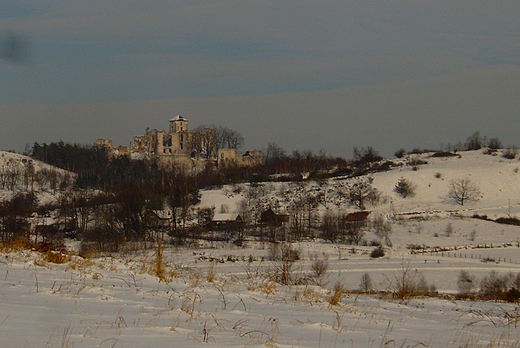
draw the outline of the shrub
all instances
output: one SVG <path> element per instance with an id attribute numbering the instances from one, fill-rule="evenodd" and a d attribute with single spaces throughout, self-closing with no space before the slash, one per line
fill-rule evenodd
<path id="1" fill-rule="evenodd" d="M 464 145 L 465 150 L 478 150 L 482 148 L 484 141 L 480 134 L 480 131 L 477 130 L 470 136 L 466 139 L 466 141 Z"/>
<path id="2" fill-rule="evenodd" d="M 390 236 L 392 232 L 392 226 L 390 222 L 385 220 L 381 215 L 375 217 L 372 223 L 374 230 L 374 232 L 378 238 L 388 246 L 392 246 L 392 243 L 390 239 Z"/>
<path id="3" fill-rule="evenodd" d="M 364 210 L 365 208 L 365 203 L 368 202 L 375 206 L 380 203 L 381 195 L 372 185 L 373 181 L 373 177 L 366 177 L 364 178 L 357 178 L 353 180 L 349 183 L 347 188 L 346 197 L 350 204 L 357 206 L 359 209 Z"/>
<path id="4" fill-rule="evenodd" d="M 418 158 L 412 158 L 414 159 L 410 159 L 407 163 L 409 166 L 416 167 L 420 165 L 428 164 L 428 162 Z"/>
<path id="5" fill-rule="evenodd" d="M 335 306 L 339 304 L 343 295 L 345 292 L 345 291 L 342 286 L 339 282 L 337 282 L 334 287 L 328 300 L 329 304 Z"/>
<path id="6" fill-rule="evenodd" d="M 400 158 L 404 157 L 404 156 L 406 153 L 405 149 L 402 148 L 395 151 L 394 155 L 396 158 Z"/>
<path id="7" fill-rule="evenodd" d="M 422 296 L 433 295 L 436 291 L 434 284 L 429 286 L 428 285 L 423 275 L 416 270 L 414 271 L 407 265 L 403 264 L 402 268 L 398 275 L 396 275 L 394 280 L 392 284 L 392 292 L 394 297 L 403 301 L 413 297 Z"/>
<path id="8" fill-rule="evenodd" d="M 377 258 L 385 256 L 385 254 L 384 249 L 380 246 L 378 246 L 371 251 L 370 256 L 372 258 Z"/>
<path id="9" fill-rule="evenodd" d="M 508 218 L 503 217 L 495 219 L 495 222 L 503 224 L 515 225 L 520 226 L 520 219 L 514 217 Z"/>
<path id="10" fill-rule="evenodd" d="M 503 151 L 502 156 L 503 157 L 507 159 L 514 159 L 518 154 L 518 148 L 514 147 L 509 147 L 509 148 Z"/>
<path id="11" fill-rule="evenodd" d="M 438 151 L 434 153 L 429 157 L 460 157 L 460 155 L 451 152 L 445 151 Z"/>
<path id="12" fill-rule="evenodd" d="M 464 270 L 462 270 L 459 274 L 457 282 L 459 293 L 459 294 L 463 295 L 467 295 L 472 294 L 476 287 L 476 281 L 475 277 L 468 272 Z"/>
<path id="13" fill-rule="evenodd" d="M 291 244 L 285 244 L 279 245 L 273 242 L 273 247 L 270 251 L 271 255 L 270 254 L 271 260 L 276 261 L 273 263 L 274 267 L 271 271 L 271 280 L 275 281 L 283 285 L 289 285 L 293 283 L 292 271 L 294 262 L 300 259 L 301 250 L 293 248 Z"/>
<path id="14" fill-rule="evenodd" d="M 315 278 L 318 285 L 321 285 L 323 277 L 325 276 L 328 270 L 329 265 L 328 258 L 324 257 L 323 258 L 319 258 L 315 255 L 311 263 L 311 269 L 313 272 Z"/>
<path id="15" fill-rule="evenodd" d="M 416 185 L 409 180 L 402 177 L 401 177 L 396 184 L 393 190 L 404 198 L 411 197 L 415 196 L 416 186 Z"/>
<path id="16" fill-rule="evenodd" d="M 512 302 L 518 302 L 516 301 L 520 300 L 520 290 L 517 290 L 519 289 L 512 287 L 514 288 L 509 289 L 507 293 L 505 295 L 506 300 Z"/>
<path id="17" fill-rule="evenodd" d="M 361 165 L 380 161 L 383 159 L 376 150 L 370 146 L 365 149 L 365 148 L 358 149 L 357 147 L 354 147 L 353 151 L 354 157 L 354 161 Z"/>
<path id="18" fill-rule="evenodd" d="M 445 230 L 446 236 L 449 237 L 453 234 L 453 227 L 451 223 L 447 223 Z"/>
<path id="19" fill-rule="evenodd" d="M 366 272 L 362 274 L 360 285 L 360 290 L 364 292 L 369 292 L 373 290 L 373 289 L 372 281 L 370 275 Z"/>
<path id="20" fill-rule="evenodd" d="M 60 252 L 56 252 L 48 250 L 45 255 L 44 260 L 48 262 L 57 264 L 61 264 L 65 263 L 69 261 L 69 257 L 66 255 Z"/>
<path id="21" fill-rule="evenodd" d="M 499 298 L 507 292 L 511 286 L 514 278 L 511 273 L 501 275 L 497 272 L 495 270 L 491 270 L 489 274 L 482 279 L 481 284 L 481 288 L 480 290 L 482 295 L 489 298 Z"/>
<path id="22" fill-rule="evenodd" d="M 500 149 L 503 147 L 502 143 L 499 139 L 498 137 L 492 137 L 494 138 L 490 138 L 487 144 L 487 147 L 492 150 L 495 150 Z"/>

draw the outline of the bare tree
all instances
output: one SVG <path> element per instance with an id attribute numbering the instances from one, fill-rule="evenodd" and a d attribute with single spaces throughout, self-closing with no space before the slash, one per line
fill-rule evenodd
<path id="1" fill-rule="evenodd" d="M 384 243 L 388 246 L 392 246 L 392 243 L 390 239 L 390 236 L 392 232 L 392 227 L 391 223 L 382 216 L 378 215 L 379 216 L 376 216 L 372 222 L 372 224 L 374 231 L 375 235 Z"/>
<path id="2" fill-rule="evenodd" d="M 340 234 L 341 216 L 338 212 L 334 212 L 327 210 L 324 215 L 322 221 L 320 228 L 321 230 L 321 237 L 334 243 L 338 238 Z"/>
<path id="3" fill-rule="evenodd" d="M 267 149 L 265 152 L 265 161 L 267 162 L 275 160 L 284 158 L 286 155 L 286 153 L 284 149 L 275 143 L 271 142 L 268 145 Z"/>
<path id="4" fill-rule="evenodd" d="M 458 277 L 457 283 L 459 291 L 460 294 L 465 295 L 471 294 L 475 289 L 476 287 L 476 278 L 467 271 L 463 270 L 461 270 Z"/>
<path id="5" fill-rule="evenodd" d="M 481 136 L 480 131 L 476 130 L 472 135 L 467 138 L 465 144 L 464 148 L 467 150 L 477 150 L 481 149 L 485 142 L 485 139 Z"/>
<path id="6" fill-rule="evenodd" d="M 467 201 L 477 201 L 480 195 L 480 191 L 479 187 L 468 178 L 460 178 L 451 181 L 449 187 L 448 197 L 453 200 L 458 204 L 463 205 Z"/>
<path id="7" fill-rule="evenodd" d="M 376 204 L 380 196 L 376 189 L 372 187 L 373 177 L 368 177 L 366 178 L 358 178 L 349 183 L 347 197 L 348 201 L 352 204 L 363 210 L 365 209 L 365 202 L 368 201 Z"/>
<path id="8" fill-rule="evenodd" d="M 240 133 L 234 130 L 224 127 L 220 126 L 215 128 L 215 145 L 217 150 L 223 148 L 234 149 L 238 149 L 243 145 L 244 139 Z"/>
<path id="9" fill-rule="evenodd" d="M 487 144 L 487 148 L 495 150 L 500 149 L 503 147 L 502 143 L 499 139 L 498 137 L 494 137 L 490 138 Z"/>

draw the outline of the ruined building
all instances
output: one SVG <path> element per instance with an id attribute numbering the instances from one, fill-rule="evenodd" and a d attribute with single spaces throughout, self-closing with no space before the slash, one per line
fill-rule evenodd
<path id="1" fill-rule="evenodd" d="M 206 128 L 201 132 L 194 130 L 188 130 L 188 120 L 179 115 L 169 120 L 169 131 L 159 130 L 147 130 L 145 135 L 135 136 L 130 148 L 130 153 L 134 154 L 153 155 L 158 157 L 175 155 L 182 156 L 187 156 L 196 159 L 213 159 L 216 157 L 215 140 L 215 133 L 214 129 Z"/>
<path id="2" fill-rule="evenodd" d="M 129 155 L 134 158 L 155 158 L 161 163 L 167 165 L 174 163 L 180 163 L 186 166 L 197 166 L 196 162 L 202 160 L 215 162 L 220 166 L 228 166 L 232 165 L 241 166 L 250 166 L 262 163 L 262 154 L 261 150 L 252 150 L 248 151 L 243 155 L 237 153 L 236 149 L 216 149 L 216 133 L 214 128 L 205 128 L 201 130 L 188 130 L 188 120 L 182 116 L 178 115 L 169 121 L 169 127 L 168 131 L 163 130 L 147 129 L 146 134 L 135 136 L 129 148 L 122 146 L 114 148 L 111 139 L 97 139 L 94 146 L 103 147 L 107 149 L 114 155 Z"/>

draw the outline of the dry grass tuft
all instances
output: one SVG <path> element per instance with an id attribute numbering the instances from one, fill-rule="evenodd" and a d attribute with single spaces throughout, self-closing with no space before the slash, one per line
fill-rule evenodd
<path id="1" fill-rule="evenodd" d="M 6 243 L 0 243 L 0 251 L 2 252 L 6 252 L 6 253 L 19 251 L 24 250 L 32 250 L 33 246 L 33 244 L 28 241 L 24 239 L 16 239 L 16 240 Z"/>
<path id="2" fill-rule="evenodd" d="M 62 252 L 47 251 L 45 254 L 44 260 L 47 262 L 57 264 L 63 264 L 69 262 L 70 259 L 68 255 L 61 253 Z"/>
<path id="3" fill-rule="evenodd" d="M 70 261 L 66 270 L 68 271 L 72 270 L 84 272 L 89 270 L 93 267 L 95 266 L 94 262 L 88 259 L 81 257 L 77 256 L 75 257 L 70 257 Z"/>
<path id="4" fill-rule="evenodd" d="M 333 306 L 337 306 L 340 302 L 342 297 L 346 292 L 342 285 L 339 282 L 335 284 L 335 285 L 329 296 L 328 300 L 329 304 Z"/>
<path id="5" fill-rule="evenodd" d="M 206 280 L 208 283 L 212 283 L 215 282 L 216 278 L 216 273 L 214 269 L 214 268 L 213 264 L 207 272 L 206 275 Z"/>
<path id="6" fill-rule="evenodd" d="M 247 288 L 250 291 L 255 291 L 270 295 L 271 294 L 275 294 L 277 291 L 276 282 L 268 280 L 262 280 L 258 282 L 250 282 Z"/>
<path id="7" fill-rule="evenodd" d="M 312 287 L 310 286 L 306 286 L 304 290 L 301 292 L 297 291 L 294 296 L 294 300 L 297 301 L 309 303 L 319 303 L 323 302 L 324 299 L 322 295 Z"/>

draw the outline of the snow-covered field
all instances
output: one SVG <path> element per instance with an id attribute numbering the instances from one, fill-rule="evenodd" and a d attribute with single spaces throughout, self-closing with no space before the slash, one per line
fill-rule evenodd
<path id="1" fill-rule="evenodd" d="M 337 305 L 330 304 L 333 285 L 339 280 L 345 289 L 358 289 L 362 273 L 370 274 L 375 287 L 385 289 L 405 267 L 420 272 L 442 292 L 455 291 L 457 274 L 463 268 L 480 277 L 492 270 L 520 272 L 520 265 L 505 263 L 483 263 L 477 260 L 404 254 L 373 260 L 361 253 L 338 252 L 335 246 L 323 244 L 301 244 L 303 260 L 294 265 L 294 277 L 310 277 L 308 253 L 329 253 L 329 271 L 324 280 L 325 286 L 305 285 L 282 286 L 267 280 L 265 275 L 276 265 L 260 258 L 268 252 L 259 245 L 246 249 L 207 249 L 189 250 L 165 249 L 164 256 L 167 270 L 171 270 L 173 277 L 163 281 L 143 271 L 154 263 L 154 254 L 130 254 L 117 257 L 71 262 L 61 265 L 44 263 L 36 254 L 19 252 L 3 255 L 0 267 L 0 330 L 3 347 L 199 347 L 207 344 L 217 347 L 443 347 L 515 347 L 520 337 L 517 327 L 520 314 L 517 304 L 466 301 L 438 298 L 417 298 L 402 302 L 374 295 L 345 294 Z M 502 249 L 503 254 L 518 255 L 518 248 Z"/>
<path id="2" fill-rule="evenodd" d="M 251 241 L 243 248 L 217 243 L 191 248 L 165 248 L 163 258 L 165 274 L 162 281 L 151 272 L 157 257 L 154 250 L 122 254 L 88 260 L 75 257 L 63 265 L 46 262 L 43 255 L 26 251 L 4 252 L 0 256 L 0 347 L 198 347 L 207 345 L 222 347 L 518 347 L 520 310 L 517 303 L 457 300 L 448 295 L 458 293 L 457 276 L 464 269 L 480 280 L 491 271 L 520 273 L 520 227 L 471 218 L 476 213 L 493 218 L 520 215 L 520 186 L 518 170 L 520 162 L 475 152 L 462 152 L 460 158 L 424 158 L 429 163 L 414 170 L 408 166 L 373 175 L 373 185 L 387 198 L 385 203 L 375 207 L 367 207 L 372 216 L 383 215 L 391 222 L 393 248 L 387 248 L 385 257 L 373 259 L 367 255 L 374 247 L 354 246 L 317 241 L 294 244 L 302 257 L 292 265 L 292 278 L 302 285 L 281 285 L 268 279 L 281 265 L 270 260 L 270 245 Z M 440 294 L 436 297 L 420 297 L 402 301 L 380 294 L 357 294 L 363 275 L 369 275 L 374 289 L 380 291 L 392 290 L 403 271 L 423 276 Z M 235 211 L 244 194 L 231 187 L 203 191 L 201 206 Z M 480 187 L 480 200 L 460 206 L 447 199 L 449 181 L 467 176 Z M 402 199 L 392 190 L 401 176 L 417 184 L 416 196 Z M 310 266 L 316 257 L 328 261 L 328 270 L 318 286 Z M 287 184 L 267 184 L 264 194 L 272 204 L 281 191 L 298 191 Z M 338 205 L 331 190 L 338 181 L 331 181 L 320 188 L 330 195 L 329 202 L 318 209 L 346 209 L 344 205 Z M 346 291 L 337 304 L 332 300 L 337 283 Z M 411 254 L 408 245 L 420 245 L 428 252 Z M 372 232 L 367 232 L 366 240 L 376 239 Z M 317 184 L 307 183 L 307 187 L 316 189 Z"/>

